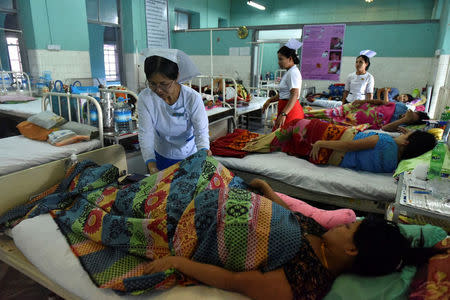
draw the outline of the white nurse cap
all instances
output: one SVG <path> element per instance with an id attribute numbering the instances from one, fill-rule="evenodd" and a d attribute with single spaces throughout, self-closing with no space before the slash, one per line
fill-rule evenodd
<path id="1" fill-rule="evenodd" d="M 302 45 L 302 42 L 301 42 L 296 39 L 292 38 L 284 45 L 287 47 L 291 49 L 295 50 L 299 49 Z"/>
<path id="2" fill-rule="evenodd" d="M 377 53 L 375 51 L 371 50 L 366 49 L 368 50 L 362 50 L 360 53 L 360 55 L 364 55 L 370 58 L 375 56 Z"/>
<path id="3" fill-rule="evenodd" d="M 179 73 L 178 82 L 181 83 L 185 82 L 201 74 L 191 59 L 187 54 L 182 51 L 177 49 L 159 48 L 147 48 L 140 52 L 141 56 L 141 64 L 144 65 L 146 58 L 150 56 L 159 56 L 167 59 L 177 64 L 179 69 Z"/>

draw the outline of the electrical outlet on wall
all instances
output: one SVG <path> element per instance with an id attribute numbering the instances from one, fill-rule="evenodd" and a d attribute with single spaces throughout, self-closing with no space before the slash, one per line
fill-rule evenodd
<path id="1" fill-rule="evenodd" d="M 441 49 L 436 49 L 435 52 L 435 56 L 440 56 L 441 52 Z"/>
<path id="2" fill-rule="evenodd" d="M 48 50 L 57 51 L 61 50 L 61 45 L 55 44 L 48 44 L 47 48 Z"/>

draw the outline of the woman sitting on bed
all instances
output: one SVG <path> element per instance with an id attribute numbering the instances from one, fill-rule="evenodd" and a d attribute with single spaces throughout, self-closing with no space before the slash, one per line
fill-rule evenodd
<path id="1" fill-rule="evenodd" d="M 379 218 L 368 217 L 364 220 L 340 225 L 327 231 L 322 224 L 299 213 L 294 215 L 301 229 L 301 245 L 295 257 L 277 269 L 263 273 L 258 270 L 238 272 L 234 272 L 220 266 L 197 262 L 181 256 L 167 256 L 150 262 L 145 268 L 145 273 L 156 273 L 173 268 L 187 276 L 210 286 L 243 294 L 253 299 L 322 299 L 330 289 L 334 280 L 338 275 L 348 272 L 365 276 L 379 276 L 399 271 L 406 265 L 420 265 L 428 261 L 428 258 L 438 252 L 432 248 L 411 248 L 410 243 L 401 233 L 397 225 Z M 283 206 L 289 208 L 273 191 L 267 183 L 259 179 L 252 181 L 251 186 L 261 191 L 266 197 Z M 333 214 L 328 215 L 332 218 Z"/>

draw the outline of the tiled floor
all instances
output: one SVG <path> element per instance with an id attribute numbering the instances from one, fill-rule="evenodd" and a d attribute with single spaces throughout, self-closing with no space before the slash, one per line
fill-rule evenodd
<path id="1" fill-rule="evenodd" d="M 54 300 L 58 299 L 62 299 L 54 294 L 50 291 L 44 287 L 43 287 L 18 271 L 4 263 L 0 261 L 0 300 L 45 300 L 50 299 Z"/>

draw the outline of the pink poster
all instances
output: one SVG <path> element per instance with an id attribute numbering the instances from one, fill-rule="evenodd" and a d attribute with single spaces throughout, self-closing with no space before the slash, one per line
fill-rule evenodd
<path id="1" fill-rule="evenodd" d="M 342 54 L 344 42 L 345 24 L 336 24 L 332 25 L 305 25 L 303 28 L 302 48 L 301 53 L 301 73 L 303 79 L 312 80 L 327 80 L 338 81 L 340 73 Z"/>

